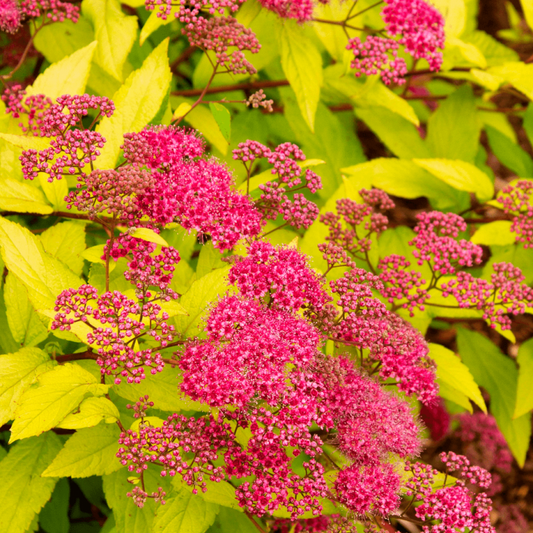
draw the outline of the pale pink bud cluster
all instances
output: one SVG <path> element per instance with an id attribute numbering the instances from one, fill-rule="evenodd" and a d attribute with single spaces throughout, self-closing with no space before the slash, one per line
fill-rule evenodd
<path id="1" fill-rule="evenodd" d="M 405 83 L 404 77 L 407 72 L 407 66 L 404 59 L 397 57 L 399 45 L 396 40 L 380 37 L 368 36 L 364 42 L 360 38 L 356 37 L 349 40 L 346 48 L 353 51 L 354 57 L 350 65 L 352 69 L 357 69 L 356 76 L 359 77 L 363 74 L 368 75 L 374 75 L 379 74 L 383 82 L 387 85 L 394 83 L 400 85 Z"/>
<path id="2" fill-rule="evenodd" d="M 416 247 L 412 254 L 418 259 L 418 264 L 422 265 L 427 260 L 433 272 L 439 275 L 455 274 L 459 268 L 470 267 L 481 264 L 483 251 L 481 247 L 463 239 L 456 240 L 460 232 L 466 231 L 467 226 L 462 217 L 453 213 L 443 213 L 436 211 L 420 213 L 417 217 L 418 223 L 414 230 L 417 235 L 408 245 Z"/>
<path id="3" fill-rule="evenodd" d="M 444 18 L 436 8 L 424 0 L 385 0 L 385 6 L 381 14 L 385 24 L 385 30 L 391 37 L 399 37 L 398 43 L 404 46 L 405 51 L 417 59 L 424 59 L 428 61 L 430 69 L 434 71 L 439 70 L 442 63 L 442 53 L 437 50 L 444 48 L 445 37 L 444 30 Z"/>
<path id="4" fill-rule="evenodd" d="M 163 347 L 174 338 L 174 327 L 167 323 L 168 314 L 161 311 L 161 307 L 152 302 L 145 302 L 142 306 L 117 291 L 107 292 L 100 296 L 92 285 L 83 285 L 76 289 L 67 289 L 57 297 L 55 308 L 56 314 L 50 328 L 68 332 L 76 322 L 86 323 L 91 328 L 87 336 L 88 345 L 96 348 L 98 356 L 97 361 L 104 375 L 114 376 L 116 385 L 124 378 L 130 383 L 140 383 L 145 377 L 145 368 L 149 368 L 152 374 L 162 371 L 165 366 L 160 353 L 151 349 L 138 350 L 134 349 L 134 341 L 145 335 L 149 335 Z"/>
<path id="5" fill-rule="evenodd" d="M 262 89 L 260 89 L 251 95 L 246 101 L 246 105 L 256 109 L 260 107 L 264 108 L 267 112 L 273 112 L 273 107 L 274 101 L 271 99 L 267 99 L 266 95 Z"/>
<path id="6" fill-rule="evenodd" d="M 250 140 L 239 144 L 237 149 L 233 150 L 233 159 L 242 161 L 246 169 L 250 172 L 252 162 L 261 159 L 266 159 L 273 167 L 270 171 L 278 176 L 277 181 L 270 181 L 258 186 L 262 193 L 255 205 L 261 210 L 265 218 L 275 220 L 280 213 L 287 224 L 298 229 L 302 228 L 307 229 L 317 218 L 319 210 L 315 203 L 309 200 L 302 194 L 294 191 L 307 189 L 313 194 L 323 187 L 319 176 L 308 168 L 304 172 L 297 161 L 305 161 L 305 155 L 298 146 L 291 143 L 285 143 L 280 145 L 273 151 L 258 142 Z M 293 193 L 292 201 L 288 196 L 289 192 Z"/>
<path id="7" fill-rule="evenodd" d="M 298 0 L 294 1 L 288 0 L 260 0 L 261 5 L 265 8 L 276 13 L 279 17 L 289 19 L 295 19 L 299 22 L 304 22 L 309 20 L 312 18 L 313 10 L 313 4 L 312 0 Z M 327 1 L 321 3 L 327 3 Z"/>
<path id="8" fill-rule="evenodd" d="M 26 96 L 26 91 L 19 85 L 15 85 L 7 88 L 2 96 L 2 100 L 6 105 L 6 113 L 10 114 L 15 118 L 21 118 L 23 119 L 19 124 L 22 130 L 36 136 L 42 135 L 43 118 L 53 104 L 51 99 L 44 95 L 40 94 Z"/>
<path id="9" fill-rule="evenodd" d="M 61 22 L 68 19 L 75 23 L 78 21 L 80 12 L 80 7 L 68 2 L 63 2 L 59 0 L 21 0 L 20 4 L 20 8 L 24 16 L 37 18 L 42 16 L 50 22 Z"/>
<path id="10" fill-rule="evenodd" d="M 531 201 L 531 195 L 533 191 L 533 181 L 529 180 L 520 180 L 515 183 L 507 186 L 502 190 L 502 194 L 498 196 L 497 201 L 502 204 L 504 212 L 512 216 L 511 232 L 516 233 L 516 243 L 523 243 L 525 248 L 533 248 L 533 205 Z"/>
<path id="11" fill-rule="evenodd" d="M 163 506 L 166 502 L 164 499 L 167 493 L 163 491 L 162 487 L 158 487 L 158 491 L 152 492 L 151 496 L 141 488 L 137 486 L 132 489 L 132 491 L 127 493 L 127 497 L 131 497 L 135 504 L 140 508 L 144 507 L 145 502 L 149 498 L 153 498 L 155 502 L 159 503 Z"/>

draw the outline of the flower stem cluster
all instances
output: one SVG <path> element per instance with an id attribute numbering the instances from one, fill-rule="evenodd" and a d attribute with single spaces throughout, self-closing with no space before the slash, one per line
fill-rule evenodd
<path id="1" fill-rule="evenodd" d="M 512 216 L 512 222 L 510 231 L 516 234 L 516 243 L 523 243 L 525 248 L 533 248 L 533 205 L 531 202 L 531 195 L 533 191 L 533 180 L 519 180 L 514 183 L 507 186 L 503 189 L 497 199 L 502 206 L 505 213 Z"/>

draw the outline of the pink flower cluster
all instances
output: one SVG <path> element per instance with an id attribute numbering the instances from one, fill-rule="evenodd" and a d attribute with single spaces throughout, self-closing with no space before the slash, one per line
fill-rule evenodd
<path id="1" fill-rule="evenodd" d="M 276 13 L 279 17 L 289 19 L 295 19 L 299 22 L 303 22 L 311 20 L 313 12 L 313 4 L 312 0 L 299 0 L 295 1 L 287 0 L 260 0 L 261 5 L 265 8 Z M 319 0 L 323 3 L 328 3 L 328 0 Z"/>
<path id="2" fill-rule="evenodd" d="M 418 223 L 414 230 L 417 235 L 408 245 L 416 247 L 412 254 L 418 259 L 418 264 L 422 265 L 427 260 L 433 272 L 438 276 L 455 274 L 459 268 L 470 267 L 481 264 L 483 251 L 481 247 L 463 239 L 456 241 L 460 232 L 466 231 L 467 225 L 461 217 L 453 213 L 444 213 L 436 211 L 420 213 L 417 217 Z"/>
<path id="3" fill-rule="evenodd" d="M 18 84 L 7 88 L 1 98 L 6 105 L 6 112 L 14 117 L 23 119 L 19 124 L 22 130 L 36 136 L 40 136 L 44 117 L 53 103 L 51 99 L 46 96 L 41 94 L 26 96 L 26 91 Z"/>
<path id="4" fill-rule="evenodd" d="M 511 232 L 516 233 L 516 243 L 523 243 L 525 248 L 533 248 L 533 205 L 531 202 L 531 195 L 533 191 L 533 181 L 529 180 L 520 180 L 515 183 L 507 186 L 503 189 L 497 199 L 502 205 L 504 212 L 512 216 Z"/>
<path id="5" fill-rule="evenodd" d="M 276 219 L 280 213 L 288 225 L 298 228 L 308 228 L 317 218 L 319 211 L 317 206 L 302 194 L 294 191 L 308 189 L 312 194 L 322 188 L 320 177 L 308 168 L 303 172 L 297 161 L 305 161 L 305 155 L 298 146 L 291 143 L 283 143 L 273 150 L 255 141 L 248 141 L 239 144 L 237 149 L 233 150 L 233 159 L 242 161 L 248 173 L 248 180 L 251 170 L 251 166 L 255 160 L 266 159 L 273 167 L 271 172 L 279 177 L 276 181 L 270 181 L 259 186 L 262 193 L 256 205 L 266 219 Z M 292 202 L 288 195 L 290 190 L 293 194 Z"/>
<path id="6" fill-rule="evenodd" d="M 70 331 L 74 323 L 82 322 L 91 328 L 87 336 L 88 344 L 96 348 L 98 356 L 97 361 L 104 375 L 114 376 L 116 385 L 120 383 L 122 378 L 126 378 L 128 383 L 140 383 L 145 377 L 145 368 L 149 368 L 152 375 L 163 370 L 164 363 L 159 352 L 148 349 L 135 349 L 136 342 L 143 336 L 148 335 L 165 347 L 174 337 L 174 327 L 167 323 L 168 314 L 161 311 L 161 307 L 152 302 L 145 302 L 142 306 L 117 291 L 109 292 L 99 295 L 96 289 L 90 285 L 83 285 L 76 289 L 67 289 L 58 296 L 55 307 L 56 314 L 51 325 L 52 330 Z"/>
<path id="7" fill-rule="evenodd" d="M 509 314 L 514 316 L 525 313 L 527 308 L 533 307 L 533 289 L 524 283 L 525 277 L 519 268 L 514 266 L 510 263 L 494 263 L 490 281 L 473 277 L 470 273 L 459 272 L 456 278 L 440 285 L 444 296 L 453 295 L 457 301 L 460 308 L 472 308 L 482 310 L 484 319 L 494 328 L 498 325 L 504 330 L 511 329 L 511 320 Z"/>
<path id="8" fill-rule="evenodd" d="M 15 0 L 0 0 L 0 30 L 9 33 L 16 33 L 20 27 L 24 18 L 37 18 L 42 16 L 50 22 L 60 22 L 69 19 L 75 23 L 79 20 L 80 7 L 70 3 L 57 0 L 21 0 L 20 3 Z"/>
<path id="9" fill-rule="evenodd" d="M 385 0 L 385 6 L 381 14 L 385 23 L 385 30 L 390 36 L 399 37 L 398 43 L 404 46 L 405 51 L 417 59 L 424 59 L 428 61 L 430 70 L 438 71 L 442 63 L 442 53 L 437 49 L 443 49 L 445 40 L 444 27 L 444 18 L 436 8 L 424 0 Z"/>
<path id="10" fill-rule="evenodd" d="M 357 69 L 356 76 L 359 77 L 363 74 L 368 75 L 373 75 L 380 74 L 382 81 L 387 85 L 394 83 L 400 85 L 405 83 L 404 77 L 407 72 L 407 67 L 404 59 L 397 57 L 399 45 L 396 40 L 380 37 L 368 36 L 364 42 L 358 37 L 350 39 L 346 48 L 353 51 L 354 57 L 350 65 L 352 69 Z"/>
<path id="11" fill-rule="evenodd" d="M 90 110 L 99 110 L 92 125 L 102 116 L 111 116 L 114 111 L 114 103 L 107 98 L 87 95 L 75 96 L 65 95 L 57 98 L 57 104 L 52 105 L 45 109 L 40 120 L 40 134 L 51 138 L 50 147 L 40 151 L 32 149 L 23 151 L 21 156 L 22 170 L 25 178 L 33 180 L 42 172 L 49 175 L 48 181 L 52 183 L 54 179 L 60 179 L 65 175 L 72 175 L 82 179 L 86 178 L 85 168 L 94 161 L 100 153 L 100 149 L 104 146 L 105 140 L 102 135 L 89 129 L 71 129 L 81 124 L 82 118 L 88 115 Z"/>

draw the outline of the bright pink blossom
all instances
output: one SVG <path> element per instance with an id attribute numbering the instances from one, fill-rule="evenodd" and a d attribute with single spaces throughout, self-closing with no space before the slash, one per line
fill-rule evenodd
<path id="1" fill-rule="evenodd" d="M 21 24 L 22 16 L 17 0 L 0 0 L 0 30 L 9 33 L 16 33 Z"/>

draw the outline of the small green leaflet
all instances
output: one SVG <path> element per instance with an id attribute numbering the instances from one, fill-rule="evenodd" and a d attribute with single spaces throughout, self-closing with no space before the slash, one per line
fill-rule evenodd
<path id="1" fill-rule="evenodd" d="M 148 228 L 135 228 L 131 234 L 131 236 L 145 241 L 150 242 L 166 247 L 170 246 L 169 245 L 166 240 L 154 231 Z"/>
<path id="2" fill-rule="evenodd" d="M 7 178 L 0 181 L 0 209 L 10 211 L 25 213 L 49 214 L 53 212 L 53 208 L 48 203 L 43 193 L 35 187 L 26 183 Z"/>
<path id="3" fill-rule="evenodd" d="M 510 232 L 511 225 L 511 221 L 500 220 L 484 224 L 480 224 L 475 233 L 472 237 L 470 241 L 476 244 L 493 245 L 503 246 L 514 244 L 516 238 L 516 234 Z"/>
<path id="4" fill-rule="evenodd" d="M 484 401 L 478 386 L 475 382 L 469 370 L 453 352 L 441 345 L 429 343 L 429 356 L 437 363 L 437 374 L 438 382 L 443 382 L 450 387 L 465 395 L 474 402 L 486 413 L 487 409 Z"/>
<path id="5" fill-rule="evenodd" d="M 40 434 L 54 427 L 60 422 L 79 405 L 87 393 L 97 396 L 101 396 L 107 392 L 109 386 L 100 384 L 92 374 L 78 365 L 68 363 L 38 376 L 38 386 L 27 390 L 20 399 L 18 407 L 15 413 L 15 420 L 12 427 L 10 442 Z"/>
<path id="6" fill-rule="evenodd" d="M 115 422 L 120 416 L 118 409 L 111 401 L 104 397 L 89 397 L 82 401 L 77 412 L 71 413 L 56 426 L 67 429 L 79 429 L 92 427 L 97 425 L 103 420 L 108 424 Z"/>
<path id="7" fill-rule="evenodd" d="M 70 525 L 70 521 L 68 516 L 69 508 L 69 501 L 70 489 L 68 480 L 64 478 L 58 481 L 52 494 L 52 498 L 46 504 L 38 516 L 39 522 L 39 526 L 47 533 L 69 533 Z"/>
<path id="8" fill-rule="evenodd" d="M 0 531 L 7 533 L 23 533 L 27 531 L 35 516 L 50 498 L 57 479 L 40 477 L 42 473 L 61 449 L 61 440 L 52 431 L 38 437 L 33 437 L 18 443 L 11 448 L 8 454 L 0 463 L 0 474 L 2 481 L 0 488 L 0 499 L 4 507 L 0 517 Z"/>
<path id="9" fill-rule="evenodd" d="M 38 375 L 49 371 L 53 368 L 55 364 L 45 352 L 37 348 L 23 348 L 19 351 L 11 354 L 0 355 L 0 425 L 14 418 L 14 413 L 17 406 L 22 395 L 31 385 Z"/>
<path id="10" fill-rule="evenodd" d="M 122 466 L 116 456 L 119 447 L 118 440 L 120 436 L 120 430 L 116 424 L 101 424 L 95 427 L 78 430 L 74 435 L 70 437 L 63 448 L 44 472 L 42 477 L 66 477 L 81 478 L 96 475 L 106 475 L 119 470 Z"/>
<path id="11" fill-rule="evenodd" d="M 195 495 L 183 488 L 175 497 L 168 499 L 165 505 L 158 507 L 154 519 L 150 533 L 204 533 L 214 522 L 219 509 L 217 504 L 207 502 L 200 495 Z"/>
<path id="12" fill-rule="evenodd" d="M 235 494 L 235 488 L 229 483 L 225 481 L 218 482 L 214 482 L 208 479 L 204 479 L 207 489 L 206 493 L 201 493 L 200 495 L 206 502 L 215 503 L 225 507 L 233 509 L 242 513 L 244 511 L 237 501 Z M 179 491 L 187 490 L 187 491 L 192 492 L 193 488 L 182 482 L 180 477 L 178 476 L 172 479 L 172 485 Z"/>
<path id="13" fill-rule="evenodd" d="M 214 102 L 210 102 L 209 105 L 212 114 L 222 134 L 228 143 L 230 143 L 231 135 L 231 115 L 227 108 L 221 104 Z"/>
<path id="14" fill-rule="evenodd" d="M 519 366 L 517 394 L 516 403 L 513 418 L 518 418 L 527 413 L 533 409 L 533 339 L 530 339 L 522 344 L 519 349 L 517 359 Z"/>

